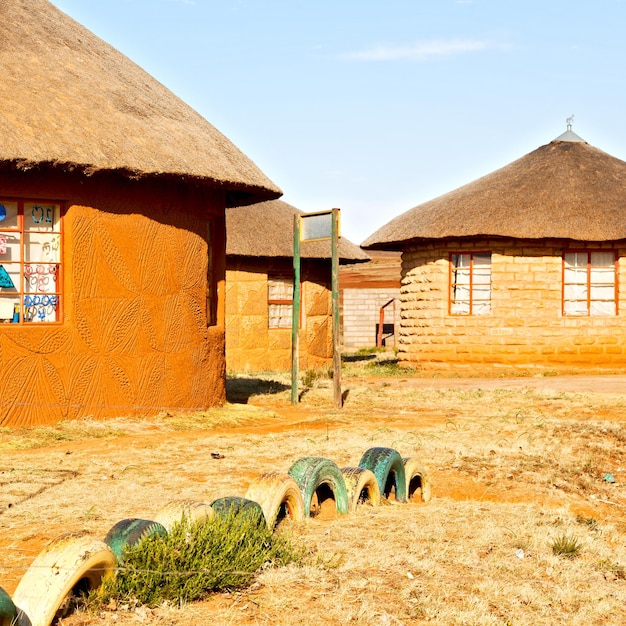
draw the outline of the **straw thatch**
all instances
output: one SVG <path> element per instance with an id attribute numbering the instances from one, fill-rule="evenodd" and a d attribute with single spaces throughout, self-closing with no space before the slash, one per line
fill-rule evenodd
<path id="1" fill-rule="evenodd" d="M 229 208 L 226 212 L 227 256 L 263 257 L 274 258 L 293 258 L 293 248 L 294 216 L 303 212 L 280 200 L 261 202 L 253 206 Z M 359 247 L 341 236 L 338 247 L 340 262 L 358 262 L 367 261 L 370 257 Z M 330 258 L 331 254 L 330 241 L 302 242 L 300 251 L 302 258 Z"/>
<path id="2" fill-rule="evenodd" d="M 156 175 L 192 178 L 203 184 L 218 185 L 227 191 L 227 203 L 252 202 L 280 196 L 280 190 L 240 151 L 201 116 L 138 66 L 45 0 L 0 0 L 0 164 L 26 168 L 42 164 L 82 170 L 88 175 L 100 170 L 117 170 L 131 176 Z"/>
<path id="3" fill-rule="evenodd" d="M 529 239 L 556 238 L 590 241 L 608 241 L 626 238 L 626 163 L 580 140 L 562 141 L 563 136 L 512 163 L 465 186 L 413 208 L 388 223 L 373 234 L 362 244 L 364 248 L 401 249 L 410 242 L 428 239 L 452 238 L 486 235 Z"/>

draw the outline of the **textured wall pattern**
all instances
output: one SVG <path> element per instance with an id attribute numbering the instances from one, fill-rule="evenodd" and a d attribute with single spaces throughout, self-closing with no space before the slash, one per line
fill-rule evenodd
<path id="1" fill-rule="evenodd" d="M 503 240 L 478 239 L 460 244 L 431 244 L 409 249 L 403 253 L 403 275 L 401 291 L 401 323 L 399 353 L 400 360 L 411 364 L 438 364 L 443 367 L 481 363 L 510 365 L 614 367 L 626 365 L 626 299 L 624 286 L 626 282 L 625 247 L 608 244 L 587 244 L 583 242 Z M 618 316 L 562 316 L 562 252 L 566 248 L 616 249 L 618 253 Z M 448 314 L 449 252 L 465 250 L 490 250 L 492 254 L 492 275 L 491 312 L 487 315 L 462 316 Z"/>
<path id="2" fill-rule="evenodd" d="M 268 317 L 268 275 L 289 275 L 291 271 L 291 261 L 269 261 L 265 259 L 235 261 L 231 259 L 227 261 L 226 282 L 226 355 L 228 371 L 235 372 L 283 371 L 291 369 L 291 328 L 269 328 Z M 332 360 L 331 292 L 323 277 L 324 269 L 315 270 L 302 264 L 302 326 L 300 332 L 299 366 L 301 370 L 320 368 L 330 365 Z"/>
<path id="3" fill-rule="evenodd" d="M 0 328 L 0 425 L 27 426 L 71 418 L 153 414 L 166 409 L 202 409 L 224 400 L 224 336 L 222 327 L 207 328 L 206 308 L 208 259 L 206 225 L 210 211 L 223 211 L 223 205 L 215 201 L 201 213 L 166 203 L 167 194 L 156 194 L 152 197 L 102 202 L 107 211 L 71 204 L 64 219 L 65 295 L 65 318 L 62 324 L 20 328 Z"/>

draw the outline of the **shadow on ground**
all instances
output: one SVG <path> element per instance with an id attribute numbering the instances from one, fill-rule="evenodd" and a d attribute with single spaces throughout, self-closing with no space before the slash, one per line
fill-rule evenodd
<path id="1" fill-rule="evenodd" d="M 269 380 L 251 377 L 227 377 L 226 382 L 226 398 L 228 402 L 233 403 L 247 404 L 250 397 L 257 395 L 268 395 L 280 393 L 289 389 L 290 386 L 275 380 Z"/>

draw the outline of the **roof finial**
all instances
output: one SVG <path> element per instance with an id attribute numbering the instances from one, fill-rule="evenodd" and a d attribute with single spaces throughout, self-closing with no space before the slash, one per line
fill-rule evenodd
<path id="1" fill-rule="evenodd" d="M 573 113 L 570 117 L 566 118 L 567 130 L 570 131 L 571 131 L 573 121 L 574 117 L 574 115 Z"/>

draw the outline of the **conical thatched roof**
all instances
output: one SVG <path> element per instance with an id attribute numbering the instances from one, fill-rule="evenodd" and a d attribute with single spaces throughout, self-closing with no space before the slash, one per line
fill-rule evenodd
<path id="1" fill-rule="evenodd" d="M 0 163 L 32 168 L 34 164 L 70 166 L 90 174 L 99 170 L 118 170 L 133 176 L 151 175 L 182 176 L 222 187 L 227 190 L 227 203 L 247 202 L 279 197 L 281 191 L 237 148 L 202 117 L 156 80 L 123 55 L 45 0 L 0 0 Z"/>
<path id="2" fill-rule="evenodd" d="M 264 257 L 275 258 L 293 258 L 293 250 L 294 216 L 303 212 L 281 200 L 261 202 L 251 206 L 229 208 L 226 212 L 226 233 L 227 239 L 226 250 L 227 256 Z M 338 249 L 340 261 L 345 263 L 366 261 L 370 258 L 361 248 L 340 236 Z M 331 258 L 330 241 L 312 241 L 302 243 L 300 248 L 301 258 Z"/>
<path id="3" fill-rule="evenodd" d="M 475 181 L 412 209 L 392 220 L 373 234 L 362 244 L 364 248 L 401 249 L 412 240 L 452 238 L 484 235 L 534 239 L 547 238 L 561 238 L 589 241 L 606 241 L 626 238 L 626 163 L 590 145 L 572 133 L 574 138 L 564 135 L 504 167 Z"/>

